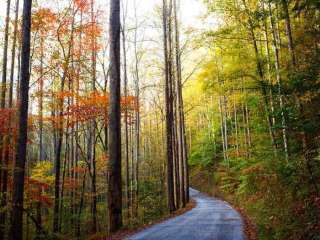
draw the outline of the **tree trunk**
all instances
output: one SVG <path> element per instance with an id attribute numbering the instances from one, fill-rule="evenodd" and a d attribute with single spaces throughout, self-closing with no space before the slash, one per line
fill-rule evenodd
<path id="1" fill-rule="evenodd" d="M 28 104 L 29 96 L 29 86 L 30 74 L 29 70 L 30 66 L 30 50 L 31 28 L 31 16 L 32 0 L 24 0 L 23 14 L 22 37 L 22 52 L 21 69 L 20 98 L 19 127 L 19 131 L 15 164 L 14 165 L 13 188 L 13 196 L 12 203 L 13 207 L 12 214 L 11 237 L 12 240 L 23 240 L 23 204 L 24 186 L 25 168 L 27 149 Z"/>
<path id="2" fill-rule="evenodd" d="M 163 0 L 163 21 L 164 41 L 164 45 L 165 67 L 165 94 L 166 116 L 166 137 L 167 159 L 167 181 L 168 203 L 169 212 L 173 212 L 175 210 L 174 197 L 174 193 L 173 170 L 173 160 L 174 162 L 173 153 L 173 140 L 172 138 L 173 134 L 172 130 L 171 125 L 173 121 L 172 116 L 171 102 L 172 102 L 170 87 L 171 81 L 170 82 L 171 75 L 169 59 L 171 57 L 168 53 L 168 13 L 167 4 L 166 0 Z"/>
<path id="3" fill-rule="evenodd" d="M 272 14 L 271 4 L 270 2 L 268 6 L 269 8 L 270 24 L 272 33 L 273 41 L 272 40 L 274 53 L 275 61 L 275 67 L 277 84 L 278 88 L 279 100 L 281 111 L 282 131 L 283 142 L 285 154 L 286 161 L 288 161 L 289 155 L 288 147 L 287 128 L 286 119 L 284 109 L 284 100 L 282 92 L 282 82 L 280 73 L 279 50 L 276 41 L 276 35 L 273 17 Z"/>
<path id="4" fill-rule="evenodd" d="M 129 187 L 130 183 L 129 174 L 129 143 L 128 122 L 128 106 L 125 106 L 124 114 L 125 134 L 125 177 L 126 175 L 125 181 L 126 179 L 125 188 L 127 213 L 127 217 L 129 217 L 129 212 L 130 202 L 129 197 L 130 199 L 130 191 Z M 125 35 L 126 27 L 126 18 L 123 9 L 122 29 L 121 34 L 122 32 L 122 42 L 123 52 L 123 56 L 124 84 L 124 96 L 127 100 L 128 94 L 128 84 L 127 63 L 127 58 L 126 37 L 126 33 Z"/>
<path id="5" fill-rule="evenodd" d="M 293 67 L 297 66 L 296 65 L 296 59 L 295 55 L 293 39 L 292 34 L 292 30 L 290 17 L 288 8 L 288 4 L 287 0 L 281 0 L 281 4 L 283 9 L 285 22 L 287 38 L 288 40 L 288 46 L 291 58 L 291 62 Z"/>
<path id="6" fill-rule="evenodd" d="M 44 160 L 45 160 L 43 145 L 43 94 L 44 88 L 43 71 L 43 67 L 44 49 L 44 41 L 45 40 L 41 39 L 40 48 L 41 54 L 40 65 L 41 63 L 40 70 L 39 91 L 39 160 L 40 162 Z"/>
<path id="7" fill-rule="evenodd" d="M 109 151 L 108 174 L 108 207 L 109 229 L 110 232 L 114 232 L 122 227 L 122 190 L 121 167 L 121 123 L 120 100 L 120 85 L 121 85 L 120 68 L 120 0 L 112 0 L 110 4 L 110 96 L 109 119 Z"/>
<path id="8" fill-rule="evenodd" d="M 90 161 L 92 169 L 92 181 L 91 185 L 92 197 L 92 201 L 91 205 L 92 211 L 92 233 L 96 233 L 98 229 L 97 230 L 98 225 L 97 220 L 97 201 L 96 178 L 96 130 L 97 124 L 95 120 L 96 119 L 93 119 L 90 124 L 90 145 L 89 147 L 91 148 L 90 153 Z M 96 90 L 96 67 L 97 51 L 96 53 L 97 46 L 95 37 L 94 32 L 94 24 L 98 24 L 96 22 L 96 18 L 94 14 L 94 2 L 95 1 L 91 0 L 91 13 L 92 35 L 92 45 L 93 43 L 92 50 L 92 90 L 94 94 Z"/>
<path id="9" fill-rule="evenodd" d="M 135 189 L 135 197 L 136 201 L 135 206 L 135 212 L 136 216 L 138 216 L 139 196 L 139 173 L 140 151 L 140 83 L 139 66 L 139 62 L 140 60 L 138 55 L 137 42 L 137 33 L 138 35 L 137 28 L 138 30 L 137 15 L 136 17 L 135 15 L 136 21 L 136 27 L 134 40 L 135 62 L 135 91 L 136 103 L 137 109 L 135 109 L 135 140 Z M 136 11 L 135 14 L 136 15 Z"/>
<path id="10" fill-rule="evenodd" d="M 2 76 L 1 95 L 1 102 L 0 104 L 2 109 L 5 108 L 5 104 L 7 88 L 6 83 L 7 85 L 7 72 L 8 46 L 9 32 L 9 28 L 10 12 L 11 0 L 7 0 L 7 7 L 6 12 L 5 27 L 4 38 L 3 55 L 2 72 Z"/>
<path id="11" fill-rule="evenodd" d="M 1 166 L 1 159 L 0 160 L 0 166 L 1 168 L 0 173 L 0 178 L 1 182 L 0 187 L 2 195 L 2 199 L 0 199 L 0 208 L 4 208 L 7 204 L 8 172 L 8 166 L 10 155 L 10 147 L 12 144 L 12 135 L 10 134 L 12 131 L 12 122 L 11 124 L 12 115 L 10 113 L 8 122 L 9 124 L 9 133 L 6 139 L 4 144 L 5 148 L 4 161 L 3 165 Z M 13 89 L 14 79 L 15 61 L 16 53 L 17 31 L 18 26 L 19 4 L 19 0 L 16 1 L 15 15 L 14 28 L 11 58 L 10 84 L 9 95 L 8 108 L 12 109 L 13 105 Z M 7 211 L 1 211 L 0 216 L 0 239 L 3 239 L 5 235 L 5 230 L 7 214 Z M 3 156 L 1 154 L 0 159 Z"/>
<path id="12" fill-rule="evenodd" d="M 269 43 L 267 19 L 267 15 L 263 21 L 264 34 L 265 38 L 265 46 L 267 65 L 268 76 L 269 92 L 270 110 L 266 111 L 268 116 L 268 125 L 269 133 L 271 141 L 273 148 L 274 156 L 277 156 L 277 145 L 273 128 L 276 123 L 275 117 L 274 114 L 275 113 L 274 108 L 274 102 L 273 97 L 274 99 L 273 92 L 273 85 L 271 73 L 271 60 Z M 264 5 L 263 3 L 263 10 L 265 10 Z"/>
<path id="13" fill-rule="evenodd" d="M 189 191 L 186 181 L 187 161 L 186 147 L 185 138 L 185 131 L 184 112 L 184 108 L 182 92 L 182 72 L 181 61 L 180 38 L 179 28 L 178 13 L 178 9 L 177 2 L 178 1 L 174 0 L 174 11 L 175 33 L 175 39 L 176 47 L 175 45 L 176 66 L 177 78 L 176 87 L 177 109 L 177 121 L 178 143 L 178 152 L 180 179 L 179 178 L 180 184 L 180 192 L 182 207 L 186 206 L 187 191 Z"/>
<path id="14" fill-rule="evenodd" d="M 0 109 L 4 109 L 6 104 L 7 78 L 7 64 L 8 46 L 9 30 L 9 26 L 10 10 L 11 0 L 7 0 L 6 17 L 5 22 L 4 41 L 3 52 L 2 73 L 1 94 L 0 105 Z M 3 158 L 3 151 L 6 151 L 7 144 L 5 143 L 7 140 L 8 136 L 2 136 L 2 134 L 0 134 L 0 189 L 3 194 L 3 198 L 0 198 L 0 207 L 2 208 L 6 201 L 6 195 L 7 187 L 5 183 L 7 177 L 6 162 Z M 0 237 L 4 235 L 5 229 L 6 213 L 4 212 L 5 213 L 0 213 Z"/>

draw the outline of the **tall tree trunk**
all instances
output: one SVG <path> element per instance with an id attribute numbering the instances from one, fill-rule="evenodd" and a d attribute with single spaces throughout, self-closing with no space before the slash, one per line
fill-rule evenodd
<path id="1" fill-rule="evenodd" d="M 85 172 L 83 177 L 82 184 L 82 188 L 81 192 L 80 203 L 78 212 L 77 217 L 77 221 L 76 236 L 78 240 L 82 239 L 81 238 L 81 216 L 84 204 L 85 187 L 86 181 L 86 173 L 88 172 Z"/>
<path id="2" fill-rule="evenodd" d="M 135 3 L 135 18 L 136 22 L 134 40 L 135 65 L 135 89 L 136 105 L 137 109 L 135 109 L 135 163 L 135 202 L 135 215 L 138 216 L 139 198 L 139 174 L 140 154 L 140 85 L 139 64 L 139 60 L 140 62 L 137 43 L 138 39 L 137 40 L 138 30 L 137 14 L 136 9 L 136 1 Z"/>
<path id="3" fill-rule="evenodd" d="M 53 232 L 56 233 L 60 231 L 60 225 L 61 223 L 59 218 L 60 214 L 60 187 L 61 165 L 61 159 L 62 147 L 64 131 L 64 99 L 62 96 L 58 101 L 58 122 L 57 126 L 58 130 L 56 151 L 55 158 L 55 195 L 54 203 L 53 226 Z M 63 92 L 65 88 L 65 84 L 67 77 L 69 77 L 69 66 L 73 51 L 73 47 L 75 19 L 75 7 L 73 4 L 72 9 L 72 20 L 70 33 L 70 37 L 68 45 L 68 50 L 65 56 L 63 67 L 63 74 L 61 79 L 60 92 Z M 58 36 L 58 40 L 60 41 L 60 36 Z M 68 128 L 67 131 L 68 133 Z"/>
<path id="4" fill-rule="evenodd" d="M 174 196 L 173 168 L 173 140 L 172 138 L 173 134 L 172 130 L 171 125 L 173 121 L 172 117 L 171 104 L 172 101 L 170 88 L 171 80 L 170 82 L 171 75 L 169 59 L 171 57 L 168 53 L 168 14 L 167 1 L 163 0 L 163 21 L 164 41 L 164 45 L 165 67 L 165 94 L 166 116 L 166 137 L 167 159 L 167 181 L 168 203 L 168 207 L 170 212 L 175 211 Z"/>
<path id="5" fill-rule="evenodd" d="M 284 17 L 285 21 L 286 31 L 288 42 L 288 46 L 291 58 L 291 62 L 293 67 L 295 67 L 296 63 L 296 58 L 294 48 L 294 44 L 293 40 L 292 33 L 291 21 L 289 13 L 288 4 L 287 0 L 281 0 L 281 4 L 283 9 Z"/>
<path id="6" fill-rule="evenodd" d="M 185 165 L 187 165 L 186 147 L 185 140 L 185 131 L 184 112 L 184 108 L 182 92 L 182 73 L 181 60 L 180 39 L 179 26 L 178 15 L 178 11 L 177 0 L 174 0 L 174 12 L 175 34 L 175 45 L 176 69 L 177 77 L 176 87 L 177 109 L 177 121 L 178 149 L 179 169 L 180 175 L 179 173 L 180 179 L 180 195 L 181 199 L 182 207 L 185 207 L 186 203 L 186 192 L 189 191 L 186 181 L 185 175 L 187 170 Z"/>
<path id="7" fill-rule="evenodd" d="M 12 107 L 13 105 L 13 88 L 15 68 L 16 52 L 17 44 L 17 40 L 18 26 L 19 10 L 20 0 L 16 0 L 15 14 L 14 27 L 13 40 L 12 44 L 11 61 L 10 83 L 9 98 L 9 107 Z M 19 75 L 19 74 L 20 73 L 16 74 Z M 18 71 L 19 73 L 19 70 Z"/>
<path id="8" fill-rule="evenodd" d="M 273 84 L 271 72 L 271 60 L 269 42 L 269 38 L 268 36 L 269 34 L 267 22 L 267 16 L 265 16 L 263 22 L 264 33 L 265 39 L 265 50 L 266 54 L 267 66 L 268 75 L 267 75 L 269 87 L 269 92 L 270 110 L 266 111 L 268 119 L 268 125 L 269 133 L 271 141 L 273 148 L 274 156 L 277 156 L 277 145 L 275 137 L 275 133 L 273 128 L 276 123 L 275 117 L 274 112 L 275 114 L 274 107 Z M 265 10 L 264 3 L 263 5 L 263 10 Z"/>
<path id="9" fill-rule="evenodd" d="M 59 233 L 59 222 L 60 202 L 60 185 L 61 165 L 61 154 L 62 150 L 63 134 L 63 101 L 61 98 L 59 101 L 59 113 L 57 117 L 59 118 L 58 121 L 58 130 L 56 146 L 55 161 L 55 174 L 54 193 L 55 191 L 54 198 L 54 205 L 53 224 L 53 232 L 57 233 L 58 231 Z M 63 91 L 64 87 L 64 80 L 63 78 L 61 85 L 61 91 Z"/>
<path id="10" fill-rule="evenodd" d="M 7 0 L 7 5 L 6 14 L 5 25 L 4 40 L 3 53 L 2 72 L 1 98 L 1 102 L 0 104 L 2 109 L 6 107 L 5 106 L 7 87 L 6 85 L 7 83 L 7 68 L 8 52 L 9 26 L 10 14 L 11 0 Z"/>
<path id="11" fill-rule="evenodd" d="M 43 68 L 44 48 L 44 41 L 41 37 L 40 42 L 40 69 L 39 89 L 39 159 L 38 157 L 39 162 L 43 161 L 44 159 L 43 139 L 43 94 L 44 88 L 43 90 L 44 85 L 43 76 Z M 42 202 L 38 201 L 37 206 L 37 221 L 41 228 L 42 222 L 41 207 L 41 203 Z M 39 189 L 39 196 L 40 198 L 41 194 L 42 189 L 40 187 Z"/>
<path id="12" fill-rule="evenodd" d="M 7 0 L 6 17 L 5 21 L 4 42 L 3 51 L 2 74 L 1 90 L 0 107 L 2 109 L 4 109 L 6 105 L 7 77 L 7 62 L 8 48 L 9 28 L 10 8 L 11 4 L 11 0 Z M 7 167 L 5 162 L 3 159 L 3 151 L 5 151 L 6 146 L 5 141 L 8 136 L 2 136 L 2 134 L 0 134 L 0 188 L 1 192 L 6 191 L 7 186 L 4 186 L 4 182 L 3 181 L 7 174 L 6 171 L 6 167 Z M 5 213 L 0 213 L 0 237 L 4 235 L 5 229 Z M 4 195 L 0 200 L 0 207 L 2 207 L 6 198 L 6 193 L 4 193 Z"/>
<path id="13" fill-rule="evenodd" d="M 225 135 L 224 132 L 225 134 L 224 125 L 224 115 L 222 107 L 222 98 L 223 97 L 219 96 L 219 100 L 218 104 L 219 106 L 220 122 L 221 139 L 222 140 L 223 154 L 224 162 L 227 162 L 226 149 Z"/>
<path id="14" fill-rule="evenodd" d="M 282 130 L 282 134 L 284 147 L 286 161 L 288 161 L 289 155 L 288 146 L 287 131 L 287 127 L 285 114 L 284 109 L 284 98 L 282 92 L 282 82 L 280 72 L 279 51 L 276 40 L 276 34 L 275 30 L 274 21 L 272 14 L 271 3 L 268 4 L 269 9 L 270 23 L 273 40 L 272 42 L 273 44 L 274 55 L 275 61 L 275 67 L 277 84 L 278 88 L 279 100 L 281 111 Z"/>
<path id="15" fill-rule="evenodd" d="M 109 119 L 109 151 L 108 174 L 108 207 L 109 229 L 110 232 L 114 232 L 122 227 L 122 190 L 121 167 L 121 128 L 120 95 L 121 90 L 120 88 L 121 84 L 120 67 L 120 26 L 120 0 L 111 0 L 110 7 L 110 96 Z"/>
<path id="16" fill-rule="evenodd" d="M 39 160 L 40 162 L 44 160 L 45 156 L 44 157 L 43 140 L 43 96 L 44 86 L 43 71 L 44 45 L 44 41 L 45 40 L 41 39 L 40 48 L 41 53 L 40 62 L 40 70 L 39 89 Z"/>
<path id="17" fill-rule="evenodd" d="M 2 154 L 0 157 L 0 182 L 0 187 L 2 195 L 2 199 L 0 199 L 0 208 L 4 208 L 7 204 L 8 178 L 8 166 L 10 155 L 10 149 L 12 152 L 10 145 L 12 145 L 12 125 L 11 121 L 12 117 L 12 113 L 10 113 L 8 123 L 9 128 L 8 135 L 5 140 L 4 147 L 5 151 L 4 156 L 4 161 L 2 167 L 1 164 Z M 8 108 L 12 109 L 13 105 L 13 88 L 14 80 L 15 60 L 16 54 L 17 32 L 18 25 L 19 5 L 19 0 L 17 0 L 16 3 L 15 14 L 14 29 L 12 46 L 11 57 L 10 85 L 9 91 Z M 5 235 L 5 230 L 7 214 L 7 211 L 0 211 L 0 239 L 3 239 Z M 0 141 L 0 145 L 2 144 Z"/>
<path id="18" fill-rule="evenodd" d="M 31 28 L 31 16 L 32 0 L 24 0 L 23 14 L 22 35 L 22 51 L 21 70 L 20 97 L 19 128 L 19 132 L 17 146 L 16 158 L 14 166 L 13 187 L 13 196 L 12 203 L 13 207 L 12 214 L 11 237 L 12 240 L 23 240 L 23 204 L 24 186 L 25 168 L 27 149 L 28 104 L 29 96 L 29 86 L 30 74 L 29 70 L 30 66 L 30 50 Z"/>
<path id="19" fill-rule="evenodd" d="M 124 114 L 125 134 L 125 173 L 126 179 L 125 188 L 127 213 L 127 217 L 129 217 L 130 197 L 130 191 L 129 184 L 130 186 L 129 171 L 129 143 L 128 122 L 128 106 L 125 106 Z M 128 94 L 128 84 L 127 63 L 127 57 L 126 36 L 126 23 L 125 8 L 123 8 L 122 29 L 121 33 L 122 33 L 123 60 L 124 80 L 124 96 L 127 100 Z"/>
<path id="20" fill-rule="evenodd" d="M 233 104 L 234 116 L 234 120 L 235 134 L 235 138 L 236 152 L 236 156 L 238 157 L 240 156 L 239 147 L 239 142 L 238 125 L 238 114 L 237 107 L 235 99 L 234 98 Z"/>
<path id="21" fill-rule="evenodd" d="M 92 169 L 92 181 L 91 186 L 92 190 L 92 207 L 91 205 L 92 211 L 92 233 L 96 233 L 98 229 L 97 228 L 98 223 L 97 222 L 97 205 L 96 174 L 96 130 L 97 124 L 95 120 L 96 119 L 93 119 L 90 124 L 90 145 L 89 147 L 91 148 L 90 153 L 91 153 L 90 157 L 90 161 Z M 96 39 L 94 31 L 94 24 L 98 24 L 96 22 L 96 18 L 94 14 L 94 2 L 95 1 L 91 0 L 91 13 L 92 35 L 92 49 L 93 47 L 92 54 L 92 90 L 94 94 L 96 90 L 96 67 L 97 51 L 96 53 L 97 46 Z"/>

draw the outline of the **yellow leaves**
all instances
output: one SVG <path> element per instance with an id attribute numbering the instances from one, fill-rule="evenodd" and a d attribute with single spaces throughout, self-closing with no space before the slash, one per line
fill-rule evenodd
<path id="1" fill-rule="evenodd" d="M 52 173 L 53 167 L 53 163 L 49 161 L 40 161 L 42 162 L 38 162 L 33 168 L 31 172 L 31 179 L 32 179 L 46 183 L 49 185 L 53 184 L 54 182 L 54 176 Z"/>

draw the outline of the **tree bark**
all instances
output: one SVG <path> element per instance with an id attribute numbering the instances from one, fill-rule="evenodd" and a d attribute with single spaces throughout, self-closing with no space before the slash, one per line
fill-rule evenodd
<path id="1" fill-rule="evenodd" d="M 4 38 L 3 55 L 2 72 L 2 76 L 1 95 L 1 107 L 2 109 L 5 108 L 5 104 L 7 88 L 6 83 L 7 85 L 7 72 L 8 48 L 9 30 L 10 10 L 11 4 L 11 0 L 7 0 L 7 7 L 6 12 L 5 27 Z"/>
<path id="2" fill-rule="evenodd" d="M 110 232 L 114 232 L 118 230 L 122 227 L 122 190 L 121 167 L 121 123 L 120 100 L 120 88 L 121 84 L 120 69 L 120 28 L 120 0 L 111 0 L 110 7 L 110 80 L 110 95 L 109 118 L 109 151 L 108 174 L 108 207 L 109 229 Z"/>
<path id="3" fill-rule="evenodd" d="M 140 60 L 138 54 L 137 38 L 138 32 L 138 25 L 136 11 L 136 5 L 135 8 L 135 15 L 136 23 L 134 41 L 135 63 L 135 89 L 136 105 L 137 109 L 135 109 L 135 162 L 135 201 L 136 199 L 135 206 L 135 215 L 138 216 L 139 198 L 139 175 L 140 153 L 140 102 L 140 81 L 139 66 L 139 62 Z"/>
<path id="4" fill-rule="evenodd" d="M 282 92 L 282 82 L 280 72 L 279 51 L 276 40 L 276 35 L 273 17 L 272 14 L 271 3 L 268 3 L 269 10 L 270 22 L 271 30 L 273 39 L 272 43 L 273 43 L 274 56 L 275 60 L 275 67 L 277 84 L 279 97 L 279 101 L 281 110 L 282 132 L 283 142 L 285 154 L 286 161 L 288 161 L 289 155 L 288 147 L 287 128 L 286 119 L 284 109 L 284 98 Z"/>
<path id="5" fill-rule="evenodd" d="M 167 181 L 168 203 L 169 212 L 173 212 L 175 210 L 174 195 L 173 161 L 174 161 L 173 154 L 173 140 L 172 138 L 173 134 L 172 130 L 171 125 L 173 121 L 172 114 L 172 110 L 171 106 L 172 100 L 170 84 L 171 75 L 169 59 L 171 57 L 168 53 L 168 14 L 167 1 L 163 0 L 163 21 L 164 41 L 164 45 L 165 67 L 165 94 L 166 116 L 166 137 L 167 159 Z"/>
<path id="6" fill-rule="evenodd" d="M 291 58 L 291 62 L 293 67 L 297 66 L 296 65 L 296 58 L 294 49 L 294 45 L 292 33 L 291 21 L 289 13 L 288 4 L 287 0 L 281 0 L 281 4 L 283 9 L 285 22 L 287 38 L 288 40 L 288 46 Z"/>
<path id="7" fill-rule="evenodd" d="M 129 187 L 130 183 L 129 174 L 129 143 L 128 122 L 128 106 L 125 106 L 124 114 L 125 134 L 125 177 L 126 175 L 125 181 L 126 179 L 125 188 L 127 213 L 127 217 L 129 217 L 129 212 L 130 202 L 129 197 L 130 199 L 130 191 Z M 123 58 L 124 82 L 124 96 L 127 100 L 128 94 L 128 84 L 127 63 L 127 56 L 126 37 L 126 33 L 125 35 L 126 27 L 126 17 L 123 9 L 122 28 L 122 32 L 121 30 L 122 36 L 122 44 L 123 52 L 122 50 Z"/>
<path id="8" fill-rule="evenodd" d="M 31 28 L 31 16 L 32 0 L 24 0 L 23 14 L 22 35 L 22 50 L 21 69 L 20 98 L 19 127 L 19 131 L 15 164 L 14 166 L 13 187 L 13 197 L 12 201 L 13 207 L 12 214 L 11 237 L 12 240 L 23 240 L 23 204 L 24 186 L 25 168 L 27 148 L 28 105 L 29 95 L 29 86 L 30 74 L 29 70 L 30 66 L 30 50 Z"/>
<path id="9" fill-rule="evenodd" d="M 91 205 L 92 211 L 92 233 L 96 233 L 98 229 L 97 214 L 97 191 L 96 180 L 97 176 L 96 171 L 96 130 L 97 124 L 95 120 L 96 119 L 93 119 L 90 124 L 90 145 L 89 147 L 91 148 L 90 153 L 90 161 L 92 169 L 92 181 L 91 185 L 92 197 L 92 201 Z M 94 2 L 95 1 L 91 0 L 91 13 L 92 35 L 92 67 L 91 65 L 92 71 L 92 90 L 94 94 L 96 90 L 96 65 L 97 55 L 96 48 L 97 50 L 96 38 L 94 34 L 94 24 L 98 24 L 96 22 L 96 18 L 94 14 Z"/>

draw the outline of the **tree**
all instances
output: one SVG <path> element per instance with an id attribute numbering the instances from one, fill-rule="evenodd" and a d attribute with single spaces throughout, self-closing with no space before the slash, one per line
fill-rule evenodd
<path id="1" fill-rule="evenodd" d="M 12 223 L 10 235 L 12 240 L 23 240 L 23 207 L 24 187 L 25 167 L 27 156 L 27 151 L 28 115 L 29 91 L 30 69 L 30 50 L 31 28 L 31 16 L 32 0 L 24 0 L 23 13 L 22 36 L 22 46 L 21 63 L 20 100 L 19 125 L 19 132 L 17 146 L 17 150 L 14 168 L 13 185 L 13 197 L 12 202 L 13 206 L 12 215 Z"/>
<path id="2" fill-rule="evenodd" d="M 172 105 L 172 100 L 171 83 L 170 58 L 168 42 L 168 38 L 170 37 L 168 33 L 168 10 L 167 1 L 163 0 L 163 16 L 164 46 L 165 80 L 165 101 L 166 111 L 165 109 L 166 115 L 166 132 L 167 164 L 167 183 L 168 203 L 168 207 L 171 213 L 175 210 L 174 196 L 174 192 L 173 161 L 174 161 L 173 154 L 173 143 L 172 134 L 173 136 L 172 127 L 173 118 Z"/>
<path id="3" fill-rule="evenodd" d="M 7 0 L 6 16 L 5 23 L 4 40 L 2 70 L 1 94 L 0 99 L 0 109 L 4 109 L 6 105 L 7 79 L 8 46 L 9 32 L 10 9 L 11 4 L 11 0 Z M 6 181 L 7 172 L 6 168 L 7 168 L 6 160 L 3 159 L 3 151 L 6 147 L 5 141 L 7 141 L 8 136 L 2 136 L 0 133 L 0 188 L 3 195 L 0 199 L 0 205 L 1 207 L 5 206 L 6 202 L 6 190 L 7 186 Z M 6 213 L 0 213 L 0 237 L 4 236 L 5 229 Z"/>
<path id="4" fill-rule="evenodd" d="M 112 0 L 110 4 L 110 18 L 109 22 L 110 30 L 109 28 L 110 42 L 110 94 L 109 119 L 108 125 L 109 123 L 109 148 L 108 171 L 108 210 L 109 228 L 110 232 L 114 232 L 122 227 L 122 190 L 121 167 L 121 123 L 120 100 L 121 84 L 120 67 L 120 32 L 121 28 L 120 19 L 120 0 Z"/>
<path id="5" fill-rule="evenodd" d="M 4 139 L 4 143 L 0 142 L 0 146 L 2 144 L 4 145 L 0 147 L 0 153 L 3 148 L 4 154 L 0 158 L 4 157 L 2 166 L 0 171 L 0 175 L 1 183 L 0 185 L 2 196 L 0 207 L 4 208 L 7 204 L 8 198 L 7 194 L 8 190 L 8 178 L 10 154 L 12 150 L 11 143 L 13 143 L 13 134 L 11 134 L 13 129 L 13 125 L 12 121 L 14 113 L 10 112 L 8 121 L 9 123 L 7 137 L 6 135 Z M 8 108 L 12 110 L 13 104 L 13 90 L 14 78 L 16 51 L 17 34 L 18 26 L 19 2 L 18 0 L 16 2 L 15 12 L 14 29 L 12 46 L 11 59 L 10 83 L 9 91 Z M 6 234 L 4 233 L 5 229 L 7 215 L 7 211 L 2 211 L 0 214 L 0 239 Z M 7 74 L 4 72 L 3 76 Z M 3 64 L 6 65 L 6 63 Z M 6 72 L 6 70 L 3 71 Z M 9 1 L 8 4 L 9 6 Z M 0 162 L 1 164 L 1 159 Z"/>

